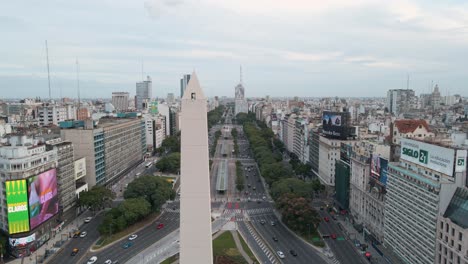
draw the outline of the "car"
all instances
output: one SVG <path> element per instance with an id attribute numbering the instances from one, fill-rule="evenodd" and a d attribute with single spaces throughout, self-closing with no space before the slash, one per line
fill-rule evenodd
<path id="1" fill-rule="evenodd" d="M 87 262 L 87 264 L 94 264 L 97 260 L 98 258 L 96 256 L 92 256 Z"/>
<path id="2" fill-rule="evenodd" d="M 127 239 L 131 241 L 134 240 L 139 236 L 135 234 L 133 234 Z"/>
<path id="3" fill-rule="evenodd" d="M 245 192 L 244 194 L 247 195 L 250 193 L 246 191 Z"/>
<path id="4" fill-rule="evenodd" d="M 324 210 L 324 207 L 322 206 L 321 205 L 320 210 Z"/>
<path id="5" fill-rule="evenodd" d="M 331 233 L 331 238 L 334 239 L 338 238 L 337 237 L 337 235 L 333 233 L 332 235 Z"/>
<path id="6" fill-rule="evenodd" d="M 112 264 L 112 261 L 109 259 L 105 261 L 104 264 Z"/>
<path id="7" fill-rule="evenodd" d="M 82 238 L 84 238 L 87 234 L 87 232 L 85 231 L 81 233 L 80 236 Z"/>
<path id="8" fill-rule="evenodd" d="M 332 215 L 332 219 L 337 220 L 337 216 L 336 215 Z"/>
<path id="9" fill-rule="evenodd" d="M 266 196 L 263 196 L 262 199 L 265 200 L 266 200 Z"/>
<path id="10" fill-rule="evenodd" d="M 247 200 L 249 203 L 251 200 L 249 196 Z"/>
<path id="11" fill-rule="evenodd" d="M 161 229 L 164 228 L 164 224 L 163 223 L 159 223 L 157 226 L 157 229 Z"/>
<path id="12" fill-rule="evenodd" d="M 261 200 L 257 200 L 257 203 L 261 203 Z"/>
<path id="13" fill-rule="evenodd" d="M 279 239 L 275 236 L 273 236 L 272 238 L 276 243 L 278 240 Z"/>
<path id="14" fill-rule="evenodd" d="M 246 186 L 249 188 L 251 188 L 251 185 L 249 184 Z"/>
<path id="15" fill-rule="evenodd" d="M 71 256 L 75 256 L 79 251 L 79 249 L 78 248 L 74 248 L 71 253 Z"/>
<path id="16" fill-rule="evenodd" d="M 78 229 L 76 232 L 75 230 L 73 237 L 76 238 L 80 236 L 81 233 Z"/>
<path id="17" fill-rule="evenodd" d="M 260 222 L 263 226 L 266 222 L 265 220 L 261 220 Z"/>
<path id="18" fill-rule="evenodd" d="M 86 217 L 84 220 L 85 223 L 89 223 L 92 219 L 92 217 Z"/>
<path id="19" fill-rule="evenodd" d="M 272 221 L 270 222 L 271 226 L 275 226 L 276 225 L 275 221 Z"/>
<path id="20" fill-rule="evenodd" d="M 324 217 L 324 221 L 327 222 L 329 222 L 329 218 L 328 217 Z"/>
<path id="21" fill-rule="evenodd" d="M 284 253 L 281 251 L 277 251 L 278 258 L 279 257 L 282 259 L 286 258 L 285 257 Z"/>
<path id="22" fill-rule="evenodd" d="M 124 243 L 122 246 L 122 248 L 126 249 L 132 246 L 133 244 L 133 243 L 129 241 L 129 242 Z"/>
<path id="23" fill-rule="evenodd" d="M 256 190 L 256 187 L 254 185 L 253 190 Z"/>
<path id="24" fill-rule="evenodd" d="M 290 254 L 294 256 L 295 258 L 297 255 L 297 253 L 293 250 L 291 248 L 290 253 Z"/>

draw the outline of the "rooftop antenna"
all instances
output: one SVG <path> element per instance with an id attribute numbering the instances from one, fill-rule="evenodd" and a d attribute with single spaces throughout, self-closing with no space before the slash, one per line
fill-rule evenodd
<path id="1" fill-rule="evenodd" d="M 76 61 L 76 66 L 77 82 L 77 86 L 78 102 L 78 110 L 80 110 L 81 101 L 80 100 L 80 91 L 79 74 L 79 63 L 77 58 Z"/>
<path id="2" fill-rule="evenodd" d="M 240 64 L 240 82 L 242 85 L 242 67 Z"/>
<path id="3" fill-rule="evenodd" d="M 50 78 L 50 73 L 49 64 L 48 49 L 48 45 L 47 40 L 45 40 L 46 50 L 47 65 L 48 81 L 49 98 L 49 101 L 51 101 L 51 95 Z"/>

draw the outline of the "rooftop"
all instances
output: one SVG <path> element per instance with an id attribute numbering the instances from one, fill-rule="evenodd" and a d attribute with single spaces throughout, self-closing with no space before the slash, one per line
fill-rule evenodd
<path id="1" fill-rule="evenodd" d="M 430 131 L 429 127 L 426 121 L 424 120 L 423 120 L 404 119 L 400 120 L 395 120 L 395 123 L 394 123 L 400 133 L 410 133 L 414 132 L 417 128 L 422 127 L 423 127 L 428 131 Z"/>

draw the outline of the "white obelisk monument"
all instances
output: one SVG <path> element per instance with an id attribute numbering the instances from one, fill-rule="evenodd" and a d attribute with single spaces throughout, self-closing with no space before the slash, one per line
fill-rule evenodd
<path id="1" fill-rule="evenodd" d="M 180 264 L 213 264 L 212 247 L 211 212 L 209 169 L 208 135 L 207 120 L 207 101 L 203 93 L 195 72 L 191 76 L 191 77 L 182 99 L 181 106 L 181 188 L 180 211 Z"/>

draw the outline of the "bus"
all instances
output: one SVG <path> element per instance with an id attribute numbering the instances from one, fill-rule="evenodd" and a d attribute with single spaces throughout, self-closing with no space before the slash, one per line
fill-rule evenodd
<path id="1" fill-rule="evenodd" d="M 148 162 L 145 166 L 146 168 L 150 168 L 153 164 L 152 162 Z"/>

